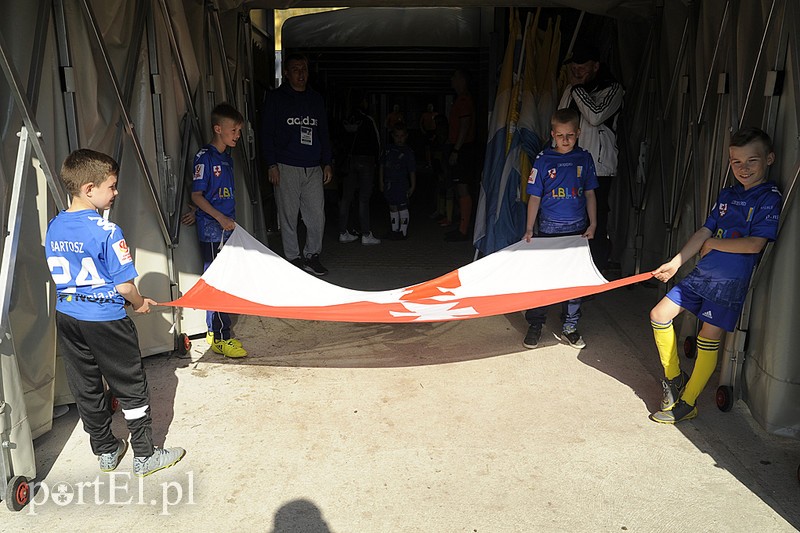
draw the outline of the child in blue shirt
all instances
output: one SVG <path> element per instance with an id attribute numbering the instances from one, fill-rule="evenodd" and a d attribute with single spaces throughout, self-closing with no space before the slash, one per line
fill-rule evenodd
<path id="1" fill-rule="evenodd" d="M 222 243 L 226 241 L 235 227 L 235 202 L 233 160 L 227 149 L 235 147 L 240 137 L 242 125 L 244 121 L 243 116 L 233 107 L 226 103 L 221 103 L 212 110 L 211 117 L 213 136 L 211 143 L 201 148 L 194 158 L 194 171 L 191 200 L 197 208 L 195 215 L 199 241 L 205 272 L 218 253 Z M 207 341 L 213 352 L 232 358 L 246 357 L 247 353 L 241 342 L 231 337 L 231 320 L 229 314 L 216 311 L 207 311 Z"/>
<path id="2" fill-rule="evenodd" d="M 529 243 L 534 233 L 534 224 L 538 221 L 537 237 L 547 237 L 571 235 L 581 235 L 588 239 L 593 239 L 596 226 L 596 199 L 594 190 L 599 186 L 591 153 L 576 145 L 580 132 L 580 117 L 576 110 L 566 108 L 557 110 L 551 118 L 551 129 L 552 145 L 544 149 L 535 160 L 528 181 L 526 190 L 529 195 L 525 239 Z M 562 334 L 560 338 L 574 348 L 583 349 L 586 345 L 577 329 L 581 300 L 575 299 L 562 303 Z M 537 347 L 546 318 L 546 308 L 528 309 L 525 314 L 529 327 L 522 344 L 530 349 Z"/>
<path id="3" fill-rule="evenodd" d="M 104 380 L 120 404 L 130 435 L 131 445 L 134 451 L 133 470 L 136 476 L 142 477 L 177 463 L 186 453 L 182 448 L 159 449 L 153 446 L 148 386 L 141 358 L 135 325 L 123 308 L 128 302 L 136 313 L 148 313 L 155 301 L 140 294 L 133 282 L 137 274 L 130 251 L 120 228 L 103 217 L 100 212 L 110 209 L 118 194 L 116 187 L 119 169 L 117 162 L 107 155 L 87 149 L 71 152 L 62 165 L 61 178 L 72 198 L 70 208 L 58 214 L 49 224 L 45 239 L 45 254 L 56 291 L 57 348 L 64 361 L 68 384 L 94 453 L 98 457 L 101 470 L 107 472 L 115 470 L 127 450 L 127 441 L 114 437 L 111 429 L 112 417 L 105 394 Z"/>
<path id="4" fill-rule="evenodd" d="M 660 410 L 650 415 L 651 420 L 659 423 L 674 424 L 697 416 L 696 400 L 715 370 L 722 331 L 733 331 L 744 304 L 752 272 L 767 242 L 776 239 L 781 207 L 781 195 L 774 183 L 766 181 L 767 169 L 775 160 L 771 138 L 759 128 L 744 128 L 731 137 L 729 155 L 731 170 L 738 183 L 722 190 L 704 225 L 686 243 L 677 255 L 653 272 L 657 279 L 667 283 L 685 262 L 699 253 L 700 259 L 695 268 L 664 297 L 649 313 L 656 344 L 665 374 L 662 384 L 663 395 Z M 673 319 L 684 310 L 694 313 L 703 323 L 697 338 L 697 357 L 691 377 L 680 369 Z"/>
<path id="5" fill-rule="evenodd" d="M 416 184 L 416 166 L 414 152 L 406 143 L 408 135 L 406 127 L 403 123 L 397 123 L 392 132 L 394 143 L 388 147 L 381 161 L 379 173 L 379 185 L 389 205 L 390 210 L 391 232 L 390 239 L 395 240 L 402 240 L 407 238 L 409 220 L 408 199 L 414 191 Z"/>

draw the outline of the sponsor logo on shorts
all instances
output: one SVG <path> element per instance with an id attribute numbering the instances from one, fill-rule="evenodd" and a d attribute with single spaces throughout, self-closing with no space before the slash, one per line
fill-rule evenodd
<path id="1" fill-rule="evenodd" d="M 713 316 L 711 310 L 708 310 L 701 314 L 701 316 L 702 316 L 709 319 L 713 319 Z"/>

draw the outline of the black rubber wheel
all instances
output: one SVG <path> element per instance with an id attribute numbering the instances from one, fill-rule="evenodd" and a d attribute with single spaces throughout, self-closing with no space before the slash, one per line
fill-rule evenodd
<path id="1" fill-rule="evenodd" d="M 732 408 L 734 404 L 734 400 L 733 389 L 729 386 L 724 385 L 719 387 L 718 388 L 716 394 L 716 402 L 717 406 L 721 411 L 725 412 L 729 412 Z"/>
<path id="2" fill-rule="evenodd" d="M 178 336 L 178 343 L 177 350 L 180 355 L 185 355 L 190 351 L 192 344 L 190 339 L 188 335 L 183 333 Z"/>
<path id="3" fill-rule="evenodd" d="M 19 476 L 14 476 L 9 482 L 6 489 L 5 499 L 7 508 L 12 511 L 17 512 L 21 510 L 29 503 L 31 495 L 30 492 L 30 487 L 26 478 Z"/>
<path id="4" fill-rule="evenodd" d="M 687 336 L 684 341 L 684 344 L 683 348 L 685 356 L 690 359 L 694 359 L 696 356 L 696 337 L 692 336 Z"/>

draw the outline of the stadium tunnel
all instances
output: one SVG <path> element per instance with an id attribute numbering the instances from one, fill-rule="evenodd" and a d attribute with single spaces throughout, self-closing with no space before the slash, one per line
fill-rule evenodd
<path id="1" fill-rule="evenodd" d="M 800 9 L 793 0 L 725 1 L 606 0 L 413 2 L 400 9 L 387 2 L 338 2 L 319 0 L 170 0 L 101 2 L 97 0 L 8 0 L 8 16 L 0 20 L 0 87 L 2 146 L 0 152 L 1 218 L 3 224 L 0 290 L 0 437 L 14 446 L 0 446 L 0 490 L 13 478 L 36 478 L 32 440 L 51 429 L 53 406 L 71 402 L 55 349 L 54 294 L 40 248 L 48 221 L 68 200 L 55 172 L 71 150 L 84 146 L 111 154 L 122 163 L 119 189 L 126 199 L 108 215 L 123 226 L 134 254 L 141 290 L 164 302 L 187 290 L 199 277 L 202 266 L 193 233 L 178 223 L 188 197 L 192 155 L 206 141 L 208 111 L 219 101 L 232 101 L 246 116 L 244 141 L 236 152 L 238 223 L 265 243 L 270 229 L 269 195 L 263 183 L 257 136 L 261 98 L 276 82 L 281 50 L 290 48 L 306 53 L 312 61 L 312 85 L 324 93 L 332 119 L 344 116 L 353 89 L 370 92 L 376 113 L 399 101 L 412 109 L 433 98 L 440 112 L 448 105 L 449 73 L 459 65 L 473 73 L 479 118 L 492 114 L 499 66 L 503 59 L 512 5 L 536 17 L 539 31 L 560 24 L 559 57 L 563 58 L 575 35 L 587 35 L 596 43 L 627 90 L 619 137 L 620 161 L 616 193 L 615 252 L 625 275 L 660 265 L 702 223 L 719 188 L 732 180 L 727 171 L 727 138 L 741 125 L 759 125 L 774 137 L 778 158 L 769 175 L 783 190 L 784 205 L 778 242 L 769 245 L 758 268 L 739 328 L 725 339 L 722 371 L 734 400 L 741 396 L 760 425 L 770 432 L 794 438 L 800 436 L 800 361 L 793 354 L 800 332 L 792 325 L 800 304 L 800 283 L 794 273 L 800 254 L 797 247 L 800 224 L 794 199 L 800 163 L 798 95 L 800 91 Z M 186 336 L 206 331 L 202 311 L 168 310 L 135 318 L 144 356 L 180 349 Z M 315 11 L 276 24 L 290 9 Z M 688 316 L 680 328 L 685 336 L 697 326 Z"/>

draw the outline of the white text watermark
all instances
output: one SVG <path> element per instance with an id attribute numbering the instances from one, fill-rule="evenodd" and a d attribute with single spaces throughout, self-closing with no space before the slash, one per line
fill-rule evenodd
<path id="1" fill-rule="evenodd" d="M 169 515 L 171 508 L 181 505 L 194 505 L 194 474 L 190 470 L 182 481 L 167 481 L 155 484 L 143 478 L 135 477 L 129 472 L 111 472 L 106 475 L 99 475 L 93 480 L 73 483 L 63 482 L 49 482 L 44 481 L 31 483 L 32 496 L 28 505 L 28 514 L 37 515 L 37 508 L 53 504 L 60 507 L 75 505 L 81 506 L 104 505 L 130 505 L 158 507 L 161 515 Z M 160 486 L 160 491 L 153 490 Z"/>

